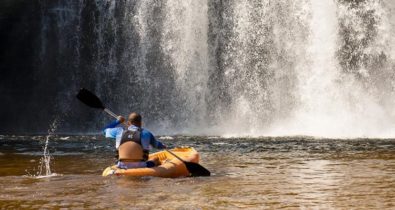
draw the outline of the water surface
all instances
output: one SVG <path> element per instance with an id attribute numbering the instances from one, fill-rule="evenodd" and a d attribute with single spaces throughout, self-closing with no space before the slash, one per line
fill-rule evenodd
<path id="1" fill-rule="evenodd" d="M 59 136 L 51 138 L 48 146 L 51 156 L 51 171 L 57 175 L 44 178 L 36 178 L 43 152 L 44 136 L 0 136 L 0 208 L 25 208 L 29 209 L 50 208 L 82 208 L 105 209 L 111 208 L 164 209 L 231 209 L 242 208 L 259 209 L 300 208 L 341 209 L 395 209 L 395 139 L 350 139 L 346 140 L 328 139 L 318 139 L 305 137 L 249 138 L 189 137 L 181 136 L 161 139 L 171 147 L 184 145 L 195 147 L 201 155 L 201 164 L 213 172 L 211 177 L 169 179 L 148 177 L 140 178 L 112 177 L 101 177 L 102 170 L 114 162 L 113 142 L 94 136 Z"/>

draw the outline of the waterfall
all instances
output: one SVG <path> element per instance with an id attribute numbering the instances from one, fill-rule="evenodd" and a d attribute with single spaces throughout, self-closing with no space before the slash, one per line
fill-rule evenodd
<path id="1" fill-rule="evenodd" d="M 389 137 L 394 135 L 391 129 L 394 125 L 393 109 L 386 106 L 393 103 L 394 86 L 390 78 L 393 78 L 393 61 L 384 59 L 390 52 L 386 45 L 378 42 L 391 42 L 390 37 L 384 37 L 391 32 L 378 30 L 387 30 L 391 27 L 388 23 L 389 10 L 386 11 L 386 4 L 379 1 L 365 1 L 358 4 L 351 1 L 311 1 L 311 9 L 309 42 L 307 48 L 306 59 L 299 61 L 298 71 L 298 87 L 299 103 L 289 121 L 276 124 L 272 131 L 272 135 L 286 134 L 291 135 L 306 135 L 332 137 Z"/>
<path id="2" fill-rule="evenodd" d="M 366 0 L 362 1 L 342 0 L 299 0 L 295 1 L 279 0 L 232 0 L 228 1 L 212 0 L 146 0 L 48 1 L 40 1 L 40 30 L 36 51 L 32 56 L 35 60 L 33 75 L 36 81 L 32 86 L 30 104 L 39 107 L 38 103 L 50 108 L 46 114 L 76 110 L 65 118 L 59 132 L 93 131 L 100 129 L 110 118 L 87 109 L 76 102 L 73 95 L 79 87 L 85 87 L 97 93 L 114 112 L 126 115 L 132 111 L 141 112 L 144 118 L 144 125 L 156 133 L 166 134 L 215 135 L 231 136 L 292 135 L 307 135 L 329 137 L 393 137 L 395 133 L 395 81 L 395 24 L 395 4 L 390 0 Z M 33 101 L 40 95 L 44 102 Z"/>
<path id="3" fill-rule="evenodd" d="M 290 135 L 311 135 L 315 136 L 319 135 L 328 136 L 335 133 L 337 135 L 342 132 L 345 124 L 351 123 L 343 121 L 349 112 L 344 110 L 348 108 L 343 104 L 344 100 L 342 95 L 343 87 L 341 71 L 336 61 L 337 39 L 338 32 L 337 7 L 336 2 L 332 1 L 311 1 L 307 4 L 309 12 L 309 17 L 305 20 L 308 25 L 308 32 L 305 48 L 304 57 L 298 59 L 296 67 L 297 89 L 296 94 L 298 103 L 292 114 L 294 116 L 279 124 L 277 129 L 282 129 L 277 133 L 287 133 Z"/>
<path id="4" fill-rule="evenodd" d="M 302 56 L 306 42 L 306 35 L 308 12 L 305 8 L 307 4 L 305 1 L 290 3 L 286 1 L 231 1 L 218 7 L 225 7 L 221 13 L 211 19 L 219 23 L 213 30 L 217 40 L 210 45 L 218 47 L 215 49 L 216 63 L 220 63 L 216 67 L 215 77 L 220 77 L 214 87 L 214 94 L 218 94 L 214 100 L 214 104 L 218 104 L 216 111 L 218 122 L 218 130 L 229 135 L 265 135 L 268 131 L 269 126 L 277 120 L 288 118 L 291 113 L 295 102 L 296 74 L 295 65 Z M 216 93 L 218 87 L 220 92 Z"/>
<path id="5" fill-rule="evenodd" d="M 206 106 L 205 99 L 207 94 L 208 70 L 208 47 L 207 38 L 208 32 L 207 1 L 181 0 L 176 1 L 170 0 L 164 5 L 165 15 L 163 35 L 161 46 L 165 54 L 169 56 L 170 60 L 170 64 L 173 69 L 173 73 L 175 76 L 175 85 L 178 99 L 183 103 L 178 108 L 178 115 L 182 116 L 184 127 L 193 132 L 199 132 L 199 129 L 205 124 L 204 117 L 206 113 Z"/>

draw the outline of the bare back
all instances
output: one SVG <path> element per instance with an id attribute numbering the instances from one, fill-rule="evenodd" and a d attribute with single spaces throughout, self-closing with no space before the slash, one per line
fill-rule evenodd
<path id="1" fill-rule="evenodd" d="M 133 162 L 137 162 L 143 160 L 143 149 L 141 145 L 132 141 L 128 141 L 119 146 L 119 159 L 122 160 Z"/>

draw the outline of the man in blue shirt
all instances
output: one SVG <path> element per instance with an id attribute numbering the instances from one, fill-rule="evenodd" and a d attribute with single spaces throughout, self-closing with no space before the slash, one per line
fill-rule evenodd
<path id="1" fill-rule="evenodd" d="M 164 149 L 167 147 L 155 138 L 151 132 L 147 130 L 142 128 L 142 118 L 140 114 L 134 112 L 129 115 L 127 123 L 127 130 L 121 127 L 117 127 L 119 124 L 124 123 L 125 119 L 121 116 L 118 117 L 117 120 L 106 126 L 104 130 L 104 133 L 107 138 L 111 138 L 115 139 L 116 143 L 116 147 L 118 151 L 118 157 L 117 166 L 124 169 L 133 168 L 153 167 L 159 164 L 159 159 L 148 160 L 149 152 L 151 146 L 158 149 Z"/>

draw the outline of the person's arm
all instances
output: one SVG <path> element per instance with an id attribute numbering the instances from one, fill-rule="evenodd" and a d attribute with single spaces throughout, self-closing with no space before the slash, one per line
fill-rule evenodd
<path id="1" fill-rule="evenodd" d="M 115 127 L 117 126 L 122 123 L 123 123 L 125 119 L 121 116 L 118 116 L 117 120 L 114 121 L 109 124 L 103 129 L 103 133 L 106 137 L 110 138 L 114 138 L 118 135 L 119 131 L 119 129 Z"/>
<path id="2" fill-rule="evenodd" d="M 163 143 L 157 140 L 156 139 L 151 132 L 147 131 L 148 130 L 143 130 L 141 135 L 142 141 L 142 145 L 144 149 L 149 149 L 149 145 L 150 145 L 155 148 L 159 149 L 163 149 L 168 148 Z"/>
<path id="3" fill-rule="evenodd" d="M 103 130 L 103 133 L 106 129 L 110 128 L 114 128 L 120 124 L 122 123 L 118 120 L 116 120 L 112 122 L 106 126 L 105 127 Z"/>

